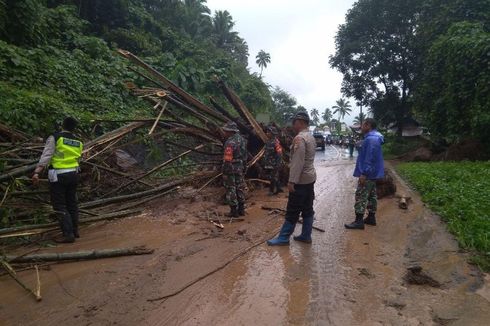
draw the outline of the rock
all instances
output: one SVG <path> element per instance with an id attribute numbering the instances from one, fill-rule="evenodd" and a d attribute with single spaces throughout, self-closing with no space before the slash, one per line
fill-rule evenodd
<path id="1" fill-rule="evenodd" d="M 246 229 L 241 229 L 237 231 L 237 234 L 240 235 L 244 235 L 248 232 L 247 231 Z"/>
<path id="2" fill-rule="evenodd" d="M 376 181 L 376 185 L 377 195 L 378 198 L 382 198 L 388 196 L 394 195 L 396 192 L 396 186 L 394 182 L 394 180 L 389 170 L 385 169 L 385 175 L 383 179 L 380 179 Z"/>
<path id="3" fill-rule="evenodd" d="M 367 277 L 369 279 L 374 279 L 376 276 L 370 272 L 367 268 L 358 268 L 359 274 L 360 275 Z"/>
<path id="4" fill-rule="evenodd" d="M 422 267 L 417 265 L 416 265 L 408 268 L 407 267 L 407 272 L 404 277 L 405 282 L 409 284 L 418 285 L 426 285 L 437 288 L 441 287 L 441 284 L 430 276 L 422 271 Z"/>

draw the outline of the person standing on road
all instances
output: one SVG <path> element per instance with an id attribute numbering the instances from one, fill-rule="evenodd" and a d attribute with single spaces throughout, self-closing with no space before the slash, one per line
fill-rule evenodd
<path id="1" fill-rule="evenodd" d="M 384 164 L 381 146 L 384 142 L 384 138 L 376 129 L 376 121 L 371 118 L 367 118 L 360 129 L 364 135 L 364 139 L 361 146 L 355 167 L 354 176 L 359 178 L 358 184 L 355 196 L 355 211 L 356 217 L 354 222 L 344 225 L 348 229 L 364 229 L 364 224 L 375 226 L 376 224 L 377 197 L 376 192 L 376 180 L 384 177 Z M 364 219 L 366 208 L 368 211 L 368 217 Z"/>
<path id="2" fill-rule="evenodd" d="M 245 216 L 245 186 L 244 174 L 246 167 L 247 152 L 246 147 L 246 143 L 244 139 L 240 134 L 236 123 L 232 122 L 228 122 L 223 128 L 226 140 L 224 147 L 223 165 L 222 169 L 224 186 L 226 190 L 226 198 L 227 202 L 230 206 L 230 213 L 226 214 L 226 216 L 234 218 L 241 216 Z"/>
<path id="3" fill-rule="evenodd" d="M 77 198 L 77 190 L 79 175 L 79 160 L 82 154 L 83 144 L 73 133 L 77 126 L 77 121 L 71 117 L 66 117 L 62 124 L 62 131 L 49 136 L 38 164 L 32 177 L 33 185 L 39 185 L 39 175 L 48 167 L 48 174 L 51 203 L 60 223 L 60 227 L 62 232 L 62 239 L 56 241 L 62 243 L 73 243 L 75 238 L 79 238 L 78 224 L 79 216 Z"/>
<path id="4" fill-rule="evenodd" d="M 268 140 L 265 145 L 264 162 L 264 168 L 266 171 L 267 176 L 270 182 L 270 190 L 269 195 L 272 196 L 282 192 L 282 190 L 279 181 L 279 170 L 281 166 L 282 158 L 282 147 L 277 137 L 277 129 L 273 126 L 268 126 L 266 133 Z"/>
<path id="5" fill-rule="evenodd" d="M 289 245 L 289 241 L 290 237 L 293 233 L 300 214 L 302 215 L 303 223 L 301 235 L 293 238 L 297 241 L 308 243 L 312 242 L 311 234 L 313 225 L 314 214 L 313 205 L 315 196 L 314 191 L 314 186 L 316 179 L 316 173 L 314 165 L 314 161 L 316 149 L 316 141 L 309 131 L 309 115 L 305 112 L 298 112 L 293 119 L 293 128 L 297 134 L 293 141 L 290 151 L 290 168 L 288 188 L 289 194 L 287 208 L 284 223 L 277 238 L 266 241 L 270 246 Z"/>

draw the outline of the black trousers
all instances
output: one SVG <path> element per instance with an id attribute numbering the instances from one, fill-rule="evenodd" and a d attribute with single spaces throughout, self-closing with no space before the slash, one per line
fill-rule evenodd
<path id="1" fill-rule="evenodd" d="M 315 198 L 314 187 L 314 183 L 309 184 L 295 184 L 295 191 L 289 194 L 285 219 L 292 223 L 297 223 L 301 214 L 303 218 L 309 218 L 314 216 L 313 203 Z"/>
<path id="2" fill-rule="evenodd" d="M 51 203 L 56 214 L 59 220 L 62 232 L 64 237 L 72 237 L 78 233 L 78 224 L 79 216 L 77 198 L 77 189 L 79 176 L 77 172 L 69 172 L 67 173 L 59 174 L 57 177 L 59 181 L 50 183 L 50 187 Z"/>

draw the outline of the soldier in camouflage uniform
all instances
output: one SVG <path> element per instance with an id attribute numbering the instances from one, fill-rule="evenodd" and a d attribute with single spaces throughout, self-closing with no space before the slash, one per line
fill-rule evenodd
<path id="1" fill-rule="evenodd" d="M 240 134 L 236 123 L 232 122 L 229 122 L 222 128 L 225 134 L 226 140 L 224 147 L 223 165 L 222 169 L 224 186 L 226 190 L 226 199 L 230 207 L 230 213 L 226 215 L 229 217 L 234 217 L 245 216 L 245 189 L 246 187 L 244 177 L 246 166 L 246 160 L 247 156 L 246 143 L 244 139 Z"/>
<path id="2" fill-rule="evenodd" d="M 267 175 L 270 182 L 270 191 L 269 195 L 275 195 L 282 192 L 279 181 L 279 170 L 281 165 L 282 159 L 282 147 L 277 137 L 277 129 L 271 125 L 267 130 L 266 134 L 269 140 L 265 143 L 264 166 Z"/>
<path id="3" fill-rule="evenodd" d="M 354 208 L 356 216 L 355 220 L 349 224 L 345 224 L 346 229 L 358 229 L 363 230 L 366 224 L 376 226 L 376 212 L 377 208 L 376 185 L 376 180 L 384 178 L 384 167 L 383 156 L 381 147 L 384 142 L 384 138 L 376 129 L 376 121 L 371 118 L 367 118 L 363 123 L 361 129 L 364 136 L 355 167 L 354 176 L 359 178 L 358 184 L 355 196 L 355 204 Z M 364 216 L 366 209 L 369 215 L 364 220 Z"/>

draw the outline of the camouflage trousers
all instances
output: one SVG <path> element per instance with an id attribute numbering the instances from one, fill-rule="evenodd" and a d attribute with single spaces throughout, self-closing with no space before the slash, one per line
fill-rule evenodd
<path id="1" fill-rule="evenodd" d="M 229 206 L 237 206 L 241 203 L 245 203 L 245 192 L 246 186 L 244 176 L 243 174 L 223 174 L 223 183 L 226 190 L 226 200 Z"/>
<path id="2" fill-rule="evenodd" d="M 279 181 L 279 167 L 274 167 L 270 168 L 266 167 L 265 170 L 266 175 L 268 180 L 272 182 L 270 183 L 277 184 Z"/>
<path id="3" fill-rule="evenodd" d="M 356 214 L 364 214 L 367 209 L 371 213 L 375 213 L 377 209 L 377 201 L 376 184 L 376 180 L 366 180 L 366 181 L 363 187 L 359 183 L 355 194 L 355 204 L 354 206 Z"/>

